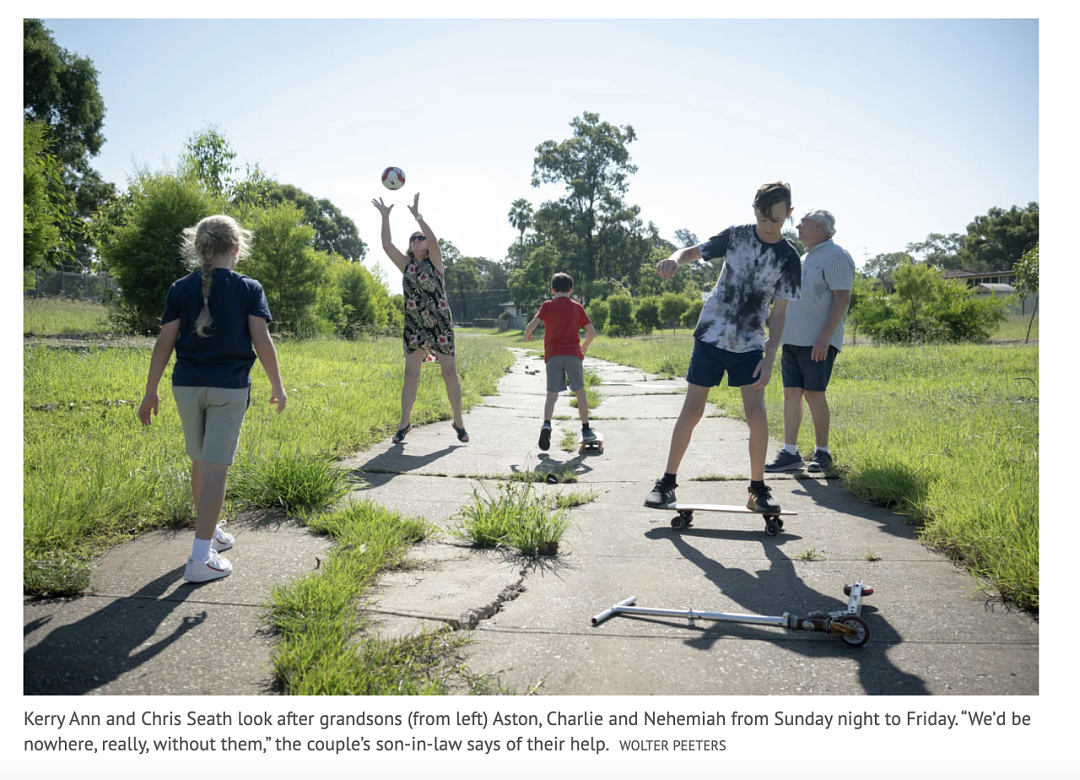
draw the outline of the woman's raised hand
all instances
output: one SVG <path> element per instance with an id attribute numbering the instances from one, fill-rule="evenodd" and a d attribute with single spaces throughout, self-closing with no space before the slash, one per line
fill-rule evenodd
<path id="1" fill-rule="evenodd" d="M 418 211 L 419 193 L 417 192 L 414 197 L 414 200 L 412 205 L 408 207 L 415 220 L 418 217 L 419 213 Z"/>
<path id="2" fill-rule="evenodd" d="M 394 204 L 386 205 L 381 198 L 371 200 L 373 204 L 383 216 L 389 216 L 390 212 Z"/>

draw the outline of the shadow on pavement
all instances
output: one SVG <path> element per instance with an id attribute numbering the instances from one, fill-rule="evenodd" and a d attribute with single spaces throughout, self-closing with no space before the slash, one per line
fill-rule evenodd
<path id="1" fill-rule="evenodd" d="M 843 593 L 844 582 L 836 582 L 836 595 L 825 595 L 807 586 L 795 571 L 795 564 L 779 547 L 793 537 L 784 533 L 762 544 L 771 567 L 751 573 L 742 569 L 726 567 L 703 554 L 688 541 L 695 535 L 694 529 L 680 533 L 664 529 L 652 529 L 646 535 L 651 538 L 667 538 L 686 560 L 699 567 L 708 579 L 728 598 L 738 603 L 750 614 L 779 616 L 786 612 L 802 615 L 812 611 L 832 612 L 846 608 L 847 600 Z M 897 668 L 887 656 L 888 648 L 902 639 L 873 606 L 872 596 L 863 602 L 861 614 L 869 626 L 871 634 L 870 642 L 861 647 L 852 647 L 835 637 L 793 638 L 789 630 L 777 627 L 760 628 L 744 624 L 708 621 L 708 626 L 689 625 L 685 622 L 663 622 L 685 628 L 698 634 L 685 641 L 687 645 L 703 650 L 709 650 L 715 642 L 726 636 L 782 642 L 785 649 L 810 658 L 845 657 L 857 663 L 860 682 L 865 693 L 914 695 L 929 693 L 923 680 Z M 683 605 L 639 604 L 646 607 L 683 609 Z M 691 606 L 698 611 L 724 611 L 703 604 Z M 724 533 L 696 531 L 697 535 L 728 535 Z M 627 615 L 623 618 L 649 619 L 642 616 Z"/>
<path id="2" fill-rule="evenodd" d="M 178 567 L 154 580 L 130 597 L 116 599 L 100 610 L 71 624 L 58 627 L 45 636 L 39 643 L 24 653 L 24 695 L 81 695 L 114 681 L 121 675 L 130 672 L 160 653 L 206 619 L 206 611 L 195 617 L 184 617 L 175 627 L 171 634 L 145 646 L 173 611 L 198 590 L 198 586 L 187 585 L 162 598 L 183 575 L 183 567 Z M 42 618 L 41 625 L 51 619 Z"/>

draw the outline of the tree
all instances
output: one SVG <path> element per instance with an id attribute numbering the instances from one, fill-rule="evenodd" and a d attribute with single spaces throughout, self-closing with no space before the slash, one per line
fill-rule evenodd
<path id="1" fill-rule="evenodd" d="M 519 231 L 519 263 L 523 263 L 525 258 L 524 247 L 524 236 L 525 232 L 532 224 L 534 214 L 532 205 L 526 198 L 519 198 L 514 201 L 507 216 L 509 222 L 515 229 Z"/>
<path id="2" fill-rule="evenodd" d="M 65 166 L 80 169 L 87 164 L 89 157 L 97 155 L 105 140 L 101 132 L 105 114 L 105 107 L 98 88 L 98 74 L 90 59 L 81 57 L 57 45 L 50 30 L 38 19 L 24 19 L 24 118 L 41 121 L 47 124 L 56 143 L 54 153 Z"/>
<path id="3" fill-rule="evenodd" d="M 515 303 L 523 312 L 535 312 L 539 306 L 549 295 L 551 279 L 554 273 L 563 266 L 558 250 L 551 244 L 544 244 L 535 248 L 529 253 L 523 266 L 511 269 L 508 276 L 508 287 Z"/>
<path id="4" fill-rule="evenodd" d="M 986 215 L 977 217 L 969 224 L 959 256 L 961 267 L 973 271 L 1011 270 L 1017 261 L 1037 244 L 1039 239 L 1039 204 L 1031 201 L 1026 208 L 1011 207 L 1008 212 L 998 207 L 991 208 Z"/>
<path id="5" fill-rule="evenodd" d="M 455 318 L 467 322 L 476 317 L 476 308 L 472 307 L 472 316 L 470 316 L 470 303 L 475 300 L 482 282 L 476 259 L 459 257 L 454 261 L 448 263 L 444 254 L 445 278 L 445 290 Z"/>
<path id="6" fill-rule="evenodd" d="M 316 251 L 312 245 L 315 234 L 314 228 L 303 224 L 303 211 L 290 204 L 282 204 L 263 212 L 254 223 L 254 237 L 251 254 L 242 271 L 263 284 L 269 306 L 274 318 L 276 331 L 287 330 L 292 334 L 306 336 L 318 330 L 315 308 L 321 288 L 330 281 L 330 262 L 327 253 Z"/>
<path id="7" fill-rule="evenodd" d="M 897 296 L 907 304 L 911 319 L 910 327 L 911 333 L 917 336 L 923 332 L 920 328 L 919 317 L 921 310 L 926 303 L 933 298 L 936 290 L 936 284 L 940 279 L 938 272 L 928 266 L 920 264 L 907 264 L 897 268 L 894 275 Z"/>
<path id="8" fill-rule="evenodd" d="M 24 119 L 45 124 L 51 154 L 56 160 L 60 179 L 52 184 L 51 199 L 54 205 L 65 203 L 66 218 L 59 221 L 60 241 L 46 257 L 54 263 L 72 259 L 87 268 L 94 260 L 92 243 L 85 234 L 87 224 L 102 204 L 115 195 L 115 186 L 104 181 L 90 165 L 90 158 L 98 154 L 105 140 L 101 132 L 105 114 L 105 106 L 98 87 L 98 74 L 91 60 L 67 51 L 56 43 L 50 30 L 38 19 L 24 19 Z"/>
<path id="9" fill-rule="evenodd" d="M 667 292 L 662 295 L 660 299 L 659 312 L 660 321 L 669 327 L 676 328 L 685 312 L 690 306 L 691 300 L 685 296 Z"/>
<path id="10" fill-rule="evenodd" d="M 1016 270 L 1016 288 L 1023 304 L 1030 295 L 1038 292 L 1039 286 L 1039 245 L 1037 241 L 1035 246 L 1026 252 L 1016 263 L 1013 270 Z M 1038 308 L 1038 300 L 1036 300 L 1025 339 L 1025 343 L 1029 341 L 1031 328 Z"/>
<path id="11" fill-rule="evenodd" d="M 960 251 L 963 245 L 964 237 L 957 233 L 948 234 L 930 233 L 924 241 L 909 243 L 906 248 L 906 253 L 912 256 L 919 255 L 919 261 L 943 270 L 957 270 L 961 269 Z"/>
<path id="12" fill-rule="evenodd" d="M 695 234 L 689 230 L 684 228 L 681 228 L 675 231 L 675 243 L 680 248 L 684 248 L 699 245 L 700 242 Z"/>
<path id="13" fill-rule="evenodd" d="M 631 162 L 627 146 L 637 138 L 631 126 L 618 127 L 601 121 L 598 114 L 586 112 L 572 120 L 573 137 L 562 142 L 546 141 L 537 146 L 531 183 L 536 188 L 542 183 L 562 183 L 567 193 L 557 201 L 544 203 L 536 212 L 534 227 L 544 240 L 555 245 L 569 272 L 580 282 L 587 283 L 602 277 L 625 278 L 636 285 L 643 259 L 648 256 L 651 247 L 643 232 L 638 206 L 628 206 L 623 199 L 629 185 L 629 177 L 638 170 Z"/>
<path id="14" fill-rule="evenodd" d="M 908 265 L 916 262 L 907 252 L 894 252 L 876 255 L 867 262 L 863 270 L 867 275 L 878 279 L 883 282 L 892 281 L 896 269 L 903 265 Z"/>
<path id="15" fill-rule="evenodd" d="M 124 203 L 124 219 L 103 232 L 100 248 L 102 262 L 119 284 L 122 296 L 114 303 L 114 313 L 121 316 L 134 331 L 141 333 L 156 332 L 168 289 L 173 282 L 189 273 L 181 258 L 180 249 L 183 229 L 197 224 L 203 217 L 222 212 L 224 204 L 206 191 L 194 177 L 169 173 L 153 173 L 143 170 L 137 172 L 130 185 Z"/>
<path id="16" fill-rule="evenodd" d="M 48 153 L 45 123 L 25 120 L 23 137 L 24 169 L 24 235 L 24 269 L 45 266 L 48 255 L 61 245 L 61 237 L 58 223 L 66 218 L 62 204 L 58 204 L 51 195 L 57 189 L 62 190 L 62 183 L 56 158 Z"/>
<path id="17" fill-rule="evenodd" d="M 637 304 L 633 312 L 633 316 L 637 332 L 646 335 L 650 334 L 661 325 L 658 300 L 656 296 L 648 296 L 637 300 Z"/>
<path id="18" fill-rule="evenodd" d="M 303 211 L 302 224 L 312 227 L 315 231 L 313 246 L 317 251 L 336 253 L 351 263 L 361 261 L 366 255 L 368 247 L 360 237 L 355 222 L 343 214 L 337 206 L 327 199 L 318 199 L 299 188 L 289 184 L 274 183 L 269 186 L 266 197 L 269 204 L 274 205 L 290 202 Z"/>

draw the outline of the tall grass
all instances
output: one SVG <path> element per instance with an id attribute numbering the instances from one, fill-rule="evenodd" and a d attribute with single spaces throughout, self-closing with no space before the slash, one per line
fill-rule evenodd
<path id="1" fill-rule="evenodd" d="M 1037 347 L 980 345 L 845 347 L 836 363 L 828 394 L 831 413 L 830 449 L 850 491 L 866 500 L 887 505 L 919 524 L 922 539 L 962 561 L 974 574 L 989 579 L 1004 597 L 1030 609 L 1039 608 L 1038 489 L 1039 353 Z M 666 336 L 643 339 L 597 339 L 589 352 L 602 358 L 656 372 L 665 360 L 689 359 L 692 336 Z M 772 437 L 783 438 L 783 391 L 778 364 L 765 394 Z M 712 389 L 708 398 L 732 417 L 743 417 L 740 391 L 724 386 Z M 809 410 L 805 410 L 799 445 L 801 452 L 813 451 L 814 442 Z"/>
<path id="2" fill-rule="evenodd" d="M 24 335 L 44 336 L 55 335 L 71 335 L 106 334 L 110 332 L 107 310 L 102 304 L 90 301 L 82 301 L 60 298 L 26 298 L 23 305 L 24 315 Z"/>
<path id="3" fill-rule="evenodd" d="M 152 528 L 190 520 L 190 460 L 186 457 L 180 421 L 169 388 L 170 366 L 161 385 L 161 412 L 149 429 L 141 427 L 135 413 L 143 392 L 151 352 L 146 348 L 120 347 L 59 350 L 40 345 L 24 350 L 24 554 L 29 592 L 52 592 L 39 574 L 84 563 L 100 545 Z M 320 341 L 281 341 L 277 348 L 289 403 L 280 417 L 268 403 L 269 385 L 258 364 L 252 370 L 252 401 L 243 427 L 234 475 L 230 475 L 230 494 L 240 505 L 249 504 L 266 485 L 275 483 L 272 466 L 312 476 L 330 460 L 372 445 L 397 428 L 404 363 L 399 339 L 372 342 Z M 458 363 L 466 409 L 492 393 L 514 358 L 497 344 L 476 338 L 459 350 Z M 438 366 L 425 366 L 413 415 L 414 424 L 452 418 Z M 301 498 L 278 493 L 278 504 L 292 506 Z M 244 491 L 245 475 L 258 477 L 255 490 Z M 66 591 L 86 577 L 67 579 Z M 290 466 L 281 460 L 288 453 Z"/>
<path id="4" fill-rule="evenodd" d="M 507 548 L 516 550 L 523 555 L 533 557 L 542 554 L 554 554 L 570 522 L 567 508 L 553 503 L 537 493 L 529 482 L 509 481 L 500 484 L 497 494 L 493 496 L 475 491 L 472 500 L 463 508 L 459 522 L 449 533 L 480 548 Z"/>

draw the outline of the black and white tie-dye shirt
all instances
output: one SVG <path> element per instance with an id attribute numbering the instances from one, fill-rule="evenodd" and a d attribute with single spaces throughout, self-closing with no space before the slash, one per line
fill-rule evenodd
<path id="1" fill-rule="evenodd" d="M 727 351 L 741 353 L 765 349 L 766 335 L 765 326 L 772 298 L 797 300 L 800 296 L 802 274 L 799 253 L 786 238 L 772 244 L 763 243 L 757 236 L 755 224 L 729 227 L 699 246 L 702 258 L 708 260 L 724 257 L 725 261 L 716 285 L 704 304 L 693 337 Z"/>

